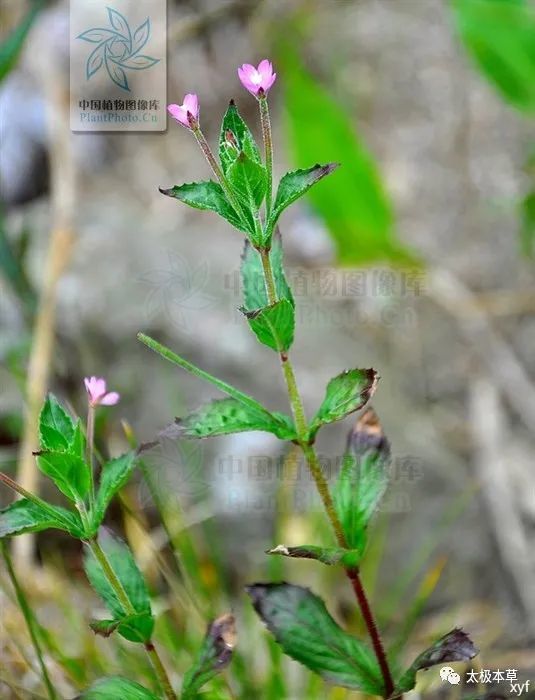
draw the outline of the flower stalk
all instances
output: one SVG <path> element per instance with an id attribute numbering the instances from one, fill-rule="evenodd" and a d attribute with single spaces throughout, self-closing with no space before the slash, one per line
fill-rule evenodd
<path id="1" fill-rule="evenodd" d="M 267 95 L 264 93 L 258 98 L 260 113 L 265 156 L 265 165 L 267 173 L 267 182 L 265 199 L 266 213 L 266 220 L 268 222 L 271 214 L 272 196 L 273 162 L 273 147 L 270 116 Z"/>

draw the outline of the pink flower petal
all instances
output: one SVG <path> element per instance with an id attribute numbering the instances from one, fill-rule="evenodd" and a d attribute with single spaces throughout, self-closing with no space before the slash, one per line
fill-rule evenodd
<path id="1" fill-rule="evenodd" d="M 101 405 L 110 406 L 114 405 L 118 403 L 120 399 L 120 394 L 116 392 L 109 392 L 102 397 L 99 402 Z"/>
<path id="2" fill-rule="evenodd" d="M 258 67 L 258 71 L 261 75 L 263 79 L 269 79 L 273 72 L 273 68 L 271 63 L 268 59 L 264 59 L 259 63 Z"/>

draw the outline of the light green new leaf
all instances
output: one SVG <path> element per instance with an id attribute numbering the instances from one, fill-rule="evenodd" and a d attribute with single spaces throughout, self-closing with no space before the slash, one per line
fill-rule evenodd
<path id="1" fill-rule="evenodd" d="M 284 74 L 285 97 L 289 145 L 297 166 L 309 162 L 313 159 L 324 163 L 339 162 L 341 166 L 335 177 L 325 179 L 321 186 L 310 190 L 308 198 L 313 208 L 323 221 L 336 245 L 338 261 L 345 264 L 364 264 L 382 261 L 404 264 L 415 264 L 415 259 L 396 238 L 392 206 L 386 193 L 377 165 L 355 130 L 354 118 L 305 70 L 289 41 L 281 51 L 278 59 Z"/>
<path id="2" fill-rule="evenodd" d="M 468 635 L 462 629 L 456 628 L 442 637 L 429 648 L 420 654 L 396 685 L 396 695 L 403 693 L 408 692 L 414 688 L 416 684 L 416 675 L 419 670 L 423 670 L 431 667 L 435 665 L 462 661 L 467 662 L 476 656 L 479 652 Z"/>
<path id="3" fill-rule="evenodd" d="M 83 500 L 89 491 L 91 475 L 89 467 L 85 461 L 77 455 L 66 452 L 51 452 L 40 453 L 37 457 L 37 465 L 41 472 L 53 480 L 59 490 L 68 498 L 72 501 Z"/>
<path id="4" fill-rule="evenodd" d="M 310 437 L 313 438 L 321 426 L 344 418 L 351 413 L 356 411 L 363 407 L 374 394 L 379 376 L 374 369 L 352 369 L 346 370 L 329 381 L 323 401 L 310 426 Z"/>
<path id="5" fill-rule="evenodd" d="M 246 239 L 241 261 L 241 272 L 244 300 L 243 308 L 247 311 L 253 311 L 268 306 L 269 302 L 265 284 L 261 257 L 258 251 Z M 294 306 L 294 301 L 292 293 L 285 276 L 283 265 L 283 256 L 282 239 L 278 230 L 273 237 L 269 254 L 278 299 L 286 299 Z"/>
<path id="6" fill-rule="evenodd" d="M 175 425 L 178 437 L 195 438 L 201 438 L 247 431 L 261 431 L 273 433 L 282 440 L 292 440 L 296 437 L 291 418 L 282 414 L 273 414 L 266 411 L 255 411 L 232 398 L 226 398 L 214 401 L 203 406 L 193 413 L 182 419 L 177 419 Z"/>
<path id="7" fill-rule="evenodd" d="M 286 173 L 281 179 L 278 188 L 271 216 L 269 222 L 269 229 L 272 230 L 281 214 L 285 209 L 302 196 L 316 183 L 331 173 L 340 165 L 336 163 L 330 163 L 326 165 L 321 165 L 317 164 L 309 168 Z"/>
<path id="8" fill-rule="evenodd" d="M 267 185 L 267 174 L 265 168 L 260 164 L 251 159 L 246 153 L 242 151 L 238 155 L 236 159 L 230 166 L 227 173 L 227 177 L 230 185 L 241 201 L 245 201 L 253 212 L 259 208 L 265 196 Z"/>
<path id="9" fill-rule="evenodd" d="M 30 532 L 37 532 L 49 529 L 57 529 L 66 531 L 74 537 L 79 538 L 83 536 L 83 525 L 78 514 L 59 507 L 48 504 L 41 505 L 25 498 L 21 498 L 0 511 L 0 538 L 12 535 L 18 535 Z"/>
<path id="10" fill-rule="evenodd" d="M 493 0 L 454 0 L 452 4 L 455 23 L 463 42 L 485 77 L 501 94 L 505 99 L 519 109 L 531 113 L 535 112 L 535 11 L 532 3 L 522 0 L 518 2 L 509 2 Z"/>
<path id="11" fill-rule="evenodd" d="M 145 580 L 138 568 L 131 552 L 125 543 L 111 535 L 108 531 L 102 529 L 99 534 L 98 541 L 137 615 L 133 617 L 122 606 L 102 569 L 100 564 L 91 551 L 87 550 L 84 559 L 84 567 L 90 583 L 103 600 L 115 619 L 119 621 L 118 632 L 129 641 L 138 642 L 150 639 L 154 622 L 152 616 L 150 600 Z"/>
<path id="12" fill-rule="evenodd" d="M 209 625 L 201 648 L 193 666 L 187 671 L 184 677 L 181 696 L 182 700 L 191 700 L 198 697 L 197 693 L 205 684 L 229 665 L 236 642 L 235 620 L 232 614 L 225 614 L 215 620 Z"/>
<path id="13" fill-rule="evenodd" d="M 248 311 L 242 310 L 258 340 L 263 344 L 278 352 L 285 352 L 291 347 L 294 338 L 295 320 L 295 310 L 293 305 L 288 299 L 282 299 L 272 305 L 252 311 Z"/>
<path id="14" fill-rule="evenodd" d="M 311 545 L 293 546 L 286 546 L 281 544 L 274 548 L 266 551 L 266 553 L 272 555 L 280 555 L 292 558 L 303 558 L 316 560 L 327 565 L 334 565 L 339 564 L 343 566 L 352 568 L 358 566 L 361 556 L 359 551 L 335 547 L 323 547 Z"/>
<path id="15" fill-rule="evenodd" d="M 222 121 L 219 144 L 219 155 L 222 168 L 225 175 L 242 150 L 252 161 L 261 164 L 261 159 L 259 151 L 253 136 L 248 127 L 239 114 L 234 101 L 231 101 Z"/>
<path id="16" fill-rule="evenodd" d="M 175 198 L 194 208 L 213 211 L 223 217 L 234 227 L 247 233 L 251 232 L 248 228 L 244 226 L 239 216 L 226 198 L 222 188 L 219 184 L 212 181 L 206 181 L 197 183 L 187 183 L 167 189 L 160 188 L 160 192 L 165 195 Z"/>
<path id="17" fill-rule="evenodd" d="M 67 451 L 72 442 L 75 434 L 75 428 L 73 420 L 54 395 L 50 393 L 47 396 L 40 413 L 39 422 L 39 436 L 41 449 L 55 451 Z"/>
<path id="18" fill-rule="evenodd" d="M 330 615 L 321 599 L 306 588 L 285 583 L 278 584 L 258 583 L 246 587 L 256 611 L 281 646 L 284 652 L 316 673 L 329 683 L 375 695 L 384 695 L 382 677 L 373 652 L 361 641 L 345 632 Z"/>
<path id="19" fill-rule="evenodd" d="M 96 681 L 79 696 L 77 700 L 159 700 L 158 696 L 137 683 L 121 677 L 114 677 L 103 678 Z"/>
<path id="20" fill-rule="evenodd" d="M 96 498 L 93 525 L 97 530 L 105 515 L 106 510 L 113 497 L 126 483 L 135 467 L 136 459 L 136 455 L 135 451 L 131 451 L 111 460 L 103 466 L 100 478 L 100 482 Z"/>
<path id="21" fill-rule="evenodd" d="M 344 457 L 343 463 L 332 493 L 333 500 L 348 546 L 363 554 L 366 544 L 367 531 L 368 525 L 387 487 L 388 479 L 388 467 L 390 460 L 390 447 L 375 412 L 368 408 L 348 435 L 348 449 Z"/>

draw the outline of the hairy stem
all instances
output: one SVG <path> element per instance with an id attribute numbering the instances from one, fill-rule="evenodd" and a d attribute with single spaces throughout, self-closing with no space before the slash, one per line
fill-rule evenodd
<path id="1" fill-rule="evenodd" d="M 261 122 L 265 153 L 265 163 L 267 172 L 266 203 L 266 221 L 268 221 L 271 213 L 272 193 L 273 152 L 270 117 L 267 96 L 263 95 L 258 101 L 259 102 Z"/>
<path id="2" fill-rule="evenodd" d="M 297 430 L 300 445 L 338 543 L 343 549 L 348 547 L 341 523 L 336 511 L 318 456 L 308 437 L 308 427 L 301 398 L 291 363 L 286 353 L 280 353 L 281 363 L 288 391 L 289 398 Z M 395 687 L 382 640 L 357 567 L 344 569 L 351 583 L 380 668 L 384 683 L 384 697 L 387 698 L 392 695 Z M 267 294 L 270 304 L 276 303 L 277 299 L 276 287 L 268 251 L 260 250 Z"/>
<path id="3" fill-rule="evenodd" d="M 86 436 L 87 444 L 87 456 L 90 472 L 90 503 L 93 507 L 95 500 L 95 487 L 94 480 L 95 480 L 93 468 L 94 434 L 95 414 L 95 407 L 89 404 L 87 420 L 87 432 Z"/>
<path id="4" fill-rule="evenodd" d="M 37 622 L 16 575 L 11 559 L 6 541 L 0 541 L 0 547 L 8 575 L 13 586 L 16 596 L 18 604 L 25 620 L 32 643 L 40 666 L 44 684 L 46 687 L 48 696 L 50 700 L 57 700 L 58 696 L 52 684 L 44 661 L 43 654 L 37 634 L 36 630 Z"/>
<path id="5" fill-rule="evenodd" d="M 115 573 L 105 553 L 100 546 L 97 540 L 93 539 L 88 542 L 89 547 L 100 565 L 110 585 L 113 589 L 124 611 L 128 615 L 135 615 L 136 611 L 131 602 L 122 584 Z M 164 666 L 158 653 L 152 641 L 150 639 L 144 646 L 165 696 L 169 700 L 176 700 L 176 694 L 175 694 Z"/>

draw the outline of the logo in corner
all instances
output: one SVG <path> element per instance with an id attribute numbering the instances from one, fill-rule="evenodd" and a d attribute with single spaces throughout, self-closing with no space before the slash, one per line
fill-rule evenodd
<path id="1" fill-rule="evenodd" d="M 89 55 L 86 62 L 86 80 L 88 80 L 104 66 L 111 81 L 119 87 L 126 91 L 131 91 L 128 82 L 127 71 L 149 69 L 161 60 L 141 53 L 140 52 L 149 40 L 151 29 L 149 16 L 132 32 L 126 18 L 117 10 L 107 7 L 110 28 L 98 27 L 87 30 L 80 34 L 76 38 L 96 45 Z"/>
<path id="2" fill-rule="evenodd" d="M 455 672 L 453 668 L 445 666 L 440 669 L 440 676 L 443 681 L 447 680 L 450 684 L 455 685 L 459 684 L 461 679 L 459 674 Z"/>

